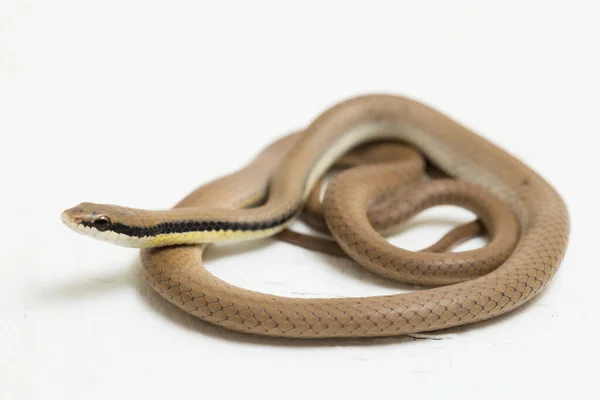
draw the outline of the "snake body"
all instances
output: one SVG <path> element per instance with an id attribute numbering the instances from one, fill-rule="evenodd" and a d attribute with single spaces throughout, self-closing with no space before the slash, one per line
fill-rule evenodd
<path id="1" fill-rule="evenodd" d="M 554 275 L 565 253 L 569 229 L 568 213 L 562 199 L 550 185 L 524 164 L 498 147 L 442 114 L 422 104 L 406 98 L 384 95 L 370 95 L 347 100 L 323 113 L 303 133 L 277 141 L 245 169 L 199 188 L 170 211 L 152 212 L 121 207 L 84 203 L 63 213 L 63 221 L 76 231 L 121 244 L 152 248 L 142 250 L 143 273 L 149 284 L 168 301 L 204 320 L 233 330 L 263 335 L 305 338 L 387 336 L 440 329 L 483 320 L 505 313 L 523 304 L 542 290 Z M 343 249 L 362 265 L 385 276 L 410 282 L 447 285 L 407 294 L 356 298 L 328 299 L 287 298 L 242 289 L 218 279 L 202 267 L 202 252 L 208 242 L 270 236 L 285 229 L 300 212 L 311 191 L 329 168 L 348 150 L 376 140 L 402 141 L 413 146 L 445 173 L 459 180 L 436 189 L 443 199 L 470 208 L 476 212 L 492 238 L 489 245 L 475 252 L 416 254 L 392 247 L 376 232 L 367 215 L 371 204 L 389 196 L 403 184 L 412 167 L 400 168 L 385 164 L 351 170 L 332 182 L 326 196 L 324 209 L 328 227 Z M 169 246 L 184 243 L 203 243 L 195 246 Z M 458 185 L 458 189 L 444 193 L 451 185 Z"/>

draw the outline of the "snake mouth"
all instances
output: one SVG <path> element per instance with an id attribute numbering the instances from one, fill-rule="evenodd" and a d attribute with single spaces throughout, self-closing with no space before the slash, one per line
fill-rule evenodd
<path id="1" fill-rule="evenodd" d="M 61 213 L 61 221 L 66 225 L 71 228 L 73 228 L 77 225 L 82 223 L 83 221 L 81 218 L 75 217 L 71 214 L 70 210 L 66 210 Z"/>
<path id="2" fill-rule="evenodd" d="M 131 247 L 130 242 L 132 237 L 122 234 L 120 234 L 110 230 L 105 231 L 101 231 L 90 225 L 85 223 L 84 219 L 80 217 L 72 215 L 71 210 L 66 210 L 61 213 L 61 220 L 67 227 L 76 232 L 85 236 L 127 247 Z"/>
<path id="3" fill-rule="evenodd" d="M 84 219 L 82 217 L 74 215 L 71 211 L 73 209 L 69 209 L 61 212 L 61 221 L 70 229 L 87 236 L 93 236 L 92 233 L 96 233 L 92 231 L 94 228 L 84 223 Z"/>
<path id="4" fill-rule="evenodd" d="M 74 217 L 70 212 L 70 210 L 66 210 L 61 213 L 61 221 L 68 227 L 73 230 L 78 231 L 80 230 L 80 227 L 83 228 L 83 220 L 80 218 Z"/>

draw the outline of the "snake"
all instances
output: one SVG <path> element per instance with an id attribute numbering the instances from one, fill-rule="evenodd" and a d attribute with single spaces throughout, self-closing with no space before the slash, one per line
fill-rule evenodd
<path id="1" fill-rule="evenodd" d="M 115 244 L 141 248 L 142 275 L 151 287 L 170 303 L 207 322 L 235 331 L 259 335 L 295 338 L 339 338 L 380 337 L 438 330 L 477 322 L 502 315 L 526 303 L 548 286 L 566 253 L 570 226 L 567 208 L 557 191 L 527 165 L 501 148 L 437 110 L 410 98 L 385 94 L 370 94 L 348 99 L 326 110 L 301 132 L 282 138 L 268 147 L 245 168 L 196 189 L 172 209 L 154 211 L 84 202 L 60 214 L 63 222 L 76 232 Z M 367 269 L 386 278 L 425 286 L 423 290 L 392 295 L 342 298 L 293 298 L 248 290 L 223 281 L 204 268 L 201 257 L 209 243 L 248 240 L 284 234 L 334 164 L 355 148 L 385 142 L 402 143 L 422 155 L 415 159 L 393 162 L 386 160 L 351 168 L 335 176 L 328 184 L 322 206 L 326 226 L 339 249 Z M 383 235 L 384 231 L 429 206 L 450 203 L 473 211 L 491 239 L 480 249 L 459 252 L 433 251 L 414 252 L 391 245 Z M 427 179 L 422 172 L 428 162 L 452 179 Z M 476 231 L 472 225 L 460 233 L 453 235 L 461 238 Z M 384 209 L 378 222 L 376 208 Z"/>

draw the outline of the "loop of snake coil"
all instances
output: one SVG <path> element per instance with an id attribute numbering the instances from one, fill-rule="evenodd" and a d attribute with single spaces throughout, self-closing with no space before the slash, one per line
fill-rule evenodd
<path id="1" fill-rule="evenodd" d="M 470 254 L 470 260 L 462 259 L 463 253 L 422 253 L 416 262 L 412 254 L 402 254 L 396 259 L 395 250 L 375 231 L 367 215 L 372 203 L 398 189 L 404 172 L 388 164 L 359 168 L 331 184 L 324 207 L 328 225 L 340 245 L 353 258 L 385 276 L 416 282 L 428 282 L 448 285 L 406 294 L 357 298 L 328 299 L 288 298 L 250 291 L 227 283 L 210 274 L 202 265 L 202 254 L 206 245 L 166 247 L 142 250 L 141 256 L 145 280 L 165 299 L 191 314 L 208 322 L 241 332 L 271 336 L 311 338 L 386 336 L 428 331 L 466 324 L 494 317 L 514 309 L 532 298 L 546 286 L 555 273 L 565 253 L 568 238 L 569 224 L 566 207 L 557 192 L 538 175 L 518 160 L 501 149 L 438 112 L 407 98 L 373 94 L 349 100 L 325 112 L 301 134 L 281 139 L 264 150 L 254 162 L 244 169 L 199 188 L 179 203 L 177 207 L 217 206 L 221 208 L 241 208 L 251 206 L 262 200 L 271 181 L 271 194 L 287 190 L 273 172 L 303 162 L 302 158 L 350 136 L 349 132 L 366 124 L 376 126 L 379 134 L 352 142 L 357 145 L 376 139 L 400 141 L 410 144 L 447 174 L 465 182 L 458 193 L 473 191 L 475 197 L 463 196 L 456 203 L 471 208 L 478 214 L 493 239 L 495 231 L 500 241 L 509 242 L 512 234 L 502 235 L 510 226 L 499 231 L 496 223 L 508 220 L 493 214 L 503 206 L 495 203 L 482 208 L 484 201 L 477 191 L 485 190 L 508 206 L 519 236 L 513 242 L 502 244 L 511 251 L 501 255 L 491 244 Z M 369 179 L 369 167 L 391 179 Z M 447 268 L 444 258 L 452 258 L 458 269 Z M 490 267 L 488 259 L 499 258 L 499 266 Z M 329 202 L 329 192 L 343 193 Z"/>

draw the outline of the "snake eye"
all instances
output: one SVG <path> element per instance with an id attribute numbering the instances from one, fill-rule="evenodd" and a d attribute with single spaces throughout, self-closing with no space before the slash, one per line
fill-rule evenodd
<path id="1" fill-rule="evenodd" d="M 102 215 L 97 218 L 93 221 L 93 225 L 97 230 L 102 231 L 106 231 L 111 225 L 111 221 L 109 217 Z"/>

